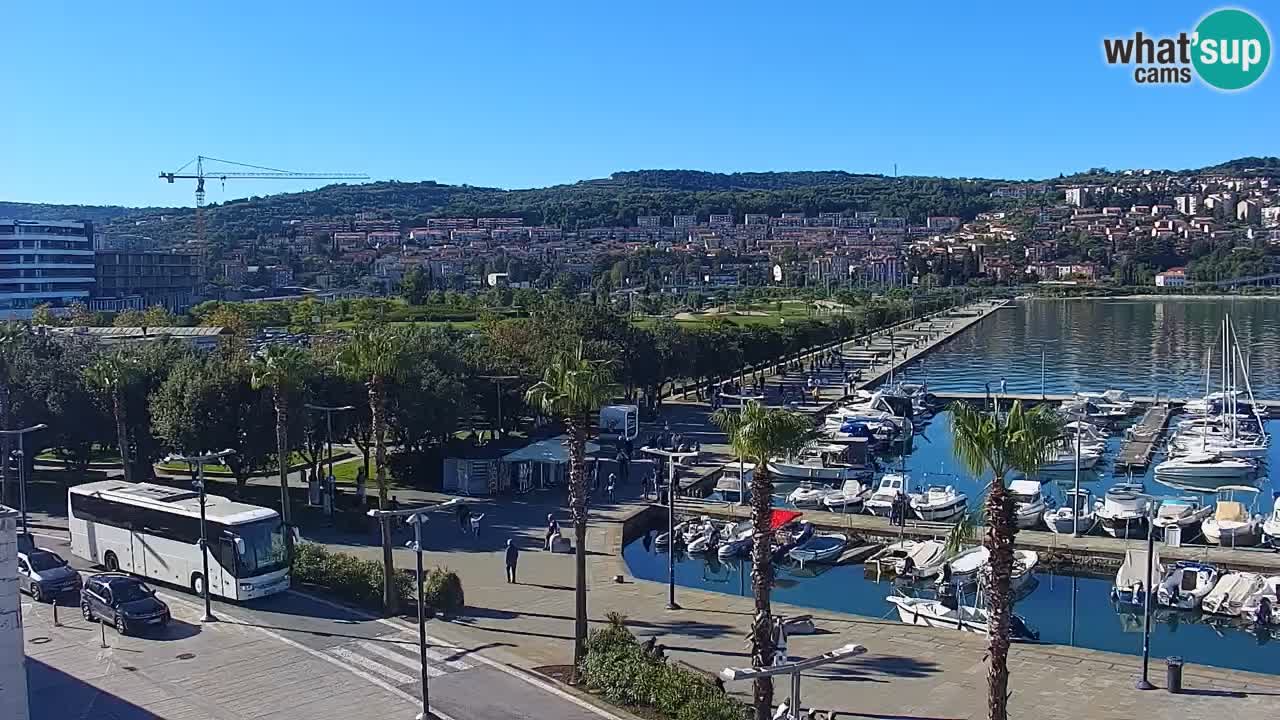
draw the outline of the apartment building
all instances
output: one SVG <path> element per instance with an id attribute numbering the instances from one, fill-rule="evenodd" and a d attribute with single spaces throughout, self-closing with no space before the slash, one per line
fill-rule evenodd
<path id="1" fill-rule="evenodd" d="M 66 307 L 73 302 L 88 300 L 94 285 L 94 232 L 92 223 L 0 219 L 0 318 L 27 319 L 37 305 L 48 304 L 56 308 Z"/>
<path id="2" fill-rule="evenodd" d="M 192 254 L 163 251 L 98 250 L 94 257 L 96 287 L 91 305 L 94 309 L 117 310 L 161 305 L 173 312 L 180 312 L 189 308 L 198 290 L 199 280 L 198 257 Z"/>

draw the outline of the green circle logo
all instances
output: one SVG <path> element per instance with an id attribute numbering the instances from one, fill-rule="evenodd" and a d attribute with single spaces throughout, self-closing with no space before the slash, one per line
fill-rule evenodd
<path id="1" fill-rule="evenodd" d="M 1262 77 L 1269 63 L 1271 48 L 1270 38 L 1265 26 L 1253 14 L 1237 9 L 1221 9 L 1208 14 L 1196 27 L 1195 44 L 1192 60 L 1197 72 L 1202 80 L 1211 86 L 1223 90 L 1238 90 L 1248 87 Z"/>

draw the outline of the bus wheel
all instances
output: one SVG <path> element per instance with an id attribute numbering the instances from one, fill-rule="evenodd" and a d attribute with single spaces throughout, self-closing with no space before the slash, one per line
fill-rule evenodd
<path id="1" fill-rule="evenodd" d="M 114 552 L 108 551 L 104 557 L 104 564 L 108 572 L 119 572 L 119 564 L 116 556 Z"/>
<path id="2" fill-rule="evenodd" d="M 205 584 L 203 576 L 199 573 L 195 573 L 192 575 L 190 588 L 195 595 L 199 597 L 203 597 Z"/>

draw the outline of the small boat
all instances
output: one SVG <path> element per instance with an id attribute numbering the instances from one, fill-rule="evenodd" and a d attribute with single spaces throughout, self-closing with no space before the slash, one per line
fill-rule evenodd
<path id="1" fill-rule="evenodd" d="M 721 559 L 726 559 L 743 556 L 749 552 L 753 542 L 754 529 L 751 520 L 744 520 L 724 532 L 725 539 L 717 549 L 717 556 Z"/>
<path id="2" fill-rule="evenodd" d="M 881 577 L 896 575 L 896 570 L 899 564 L 919 542 L 911 539 L 905 539 L 886 545 L 876 552 L 864 562 L 864 575 L 868 577 L 874 576 L 878 581 Z"/>
<path id="3" fill-rule="evenodd" d="M 940 600 L 894 596 L 885 597 L 887 601 L 896 607 L 901 621 L 905 624 L 958 630 L 982 634 L 988 634 L 988 616 L 985 609 L 973 606 L 958 605 L 954 608 L 949 607 Z M 1035 641 L 1039 639 L 1039 634 L 1030 629 L 1018 616 L 1014 615 L 1011 625 L 1011 639 Z"/>
<path id="4" fill-rule="evenodd" d="M 1265 541 L 1271 548 L 1280 549 L 1280 493 L 1275 493 L 1274 502 L 1272 513 L 1267 517 L 1262 526 Z"/>
<path id="5" fill-rule="evenodd" d="M 790 504 L 798 508 L 813 508 L 822 507 L 824 498 L 837 492 L 831 486 L 806 481 L 802 483 L 788 495 L 787 499 Z"/>
<path id="6" fill-rule="evenodd" d="M 1060 534 L 1073 534 L 1078 528 L 1079 534 L 1088 534 L 1098 522 L 1091 494 L 1087 489 L 1065 491 L 1067 503 L 1062 506 L 1045 512 L 1043 518 L 1045 524 L 1052 532 Z"/>
<path id="7" fill-rule="evenodd" d="M 1188 610 L 1197 609 L 1205 597 L 1217 584 L 1220 574 L 1217 568 L 1208 564 L 1189 561 L 1182 561 L 1175 564 L 1168 572 L 1163 581 L 1156 589 L 1156 599 L 1159 605 Z"/>
<path id="8" fill-rule="evenodd" d="M 788 556 L 791 550 L 808 542 L 815 532 L 814 525 L 806 521 L 800 521 L 779 531 L 777 535 L 778 540 L 773 550 L 773 559 L 778 561 Z"/>
<path id="9" fill-rule="evenodd" d="M 897 564 L 895 569 L 898 576 L 916 579 L 923 579 L 932 577 L 938 574 L 946 561 L 944 544 L 935 540 L 927 540 L 915 544 Z"/>
<path id="10" fill-rule="evenodd" d="M 1100 408 L 1110 411 L 1119 411 L 1127 415 L 1133 413 L 1136 408 L 1137 404 L 1126 391 L 1118 389 L 1109 389 L 1101 392 L 1078 392 L 1077 397 L 1093 402 Z"/>
<path id="11" fill-rule="evenodd" d="M 1253 623 L 1267 625 L 1275 625 L 1280 624 L 1280 580 L 1280 575 L 1264 577 L 1262 588 L 1245 599 L 1241 606 L 1240 617 Z M 1269 612 L 1269 617 L 1259 617 L 1259 612 L 1263 605 L 1264 598 Z"/>
<path id="12" fill-rule="evenodd" d="M 1118 570 L 1111 593 L 1113 599 L 1124 605 L 1143 607 L 1147 592 L 1148 562 L 1151 562 L 1151 576 L 1154 584 L 1165 575 L 1160 560 L 1158 546 L 1149 561 L 1146 548 L 1126 550 L 1124 561 Z"/>
<path id="13" fill-rule="evenodd" d="M 1173 499 L 1165 499 L 1161 501 L 1155 517 L 1151 519 L 1152 527 L 1162 535 L 1164 530 L 1170 527 L 1177 527 L 1181 529 L 1182 533 L 1181 537 L 1184 541 L 1193 539 L 1200 534 L 1200 526 L 1204 519 L 1213 513 L 1213 507 L 1204 505 L 1199 498 L 1190 496 Z"/>
<path id="14" fill-rule="evenodd" d="M 685 533 L 696 524 L 693 520 L 688 520 L 676 524 L 673 529 L 677 545 L 683 544 Z M 670 538 L 672 533 L 665 532 L 661 532 L 654 539 L 654 545 L 658 547 L 663 547 L 669 544 Z"/>
<path id="15" fill-rule="evenodd" d="M 1264 589 L 1265 578 L 1257 573 L 1243 572 L 1228 572 L 1222 574 L 1215 585 L 1202 600 L 1201 607 L 1204 612 L 1221 615 L 1234 616 L 1239 615 L 1248 599 Z"/>
<path id="16" fill-rule="evenodd" d="M 1252 475 L 1257 469 L 1255 464 L 1246 459 L 1227 457 L 1211 452 L 1197 452 L 1174 457 L 1156 465 L 1155 472 L 1157 477 L 1188 482 L 1222 481 L 1238 480 Z"/>
<path id="17" fill-rule="evenodd" d="M 749 501 L 751 483 L 754 476 L 755 463 L 736 462 L 726 463 L 722 469 L 713 493 L 725 502 L 743 504 Z"/>
<path id="18" fill-rule="evenodd" d="M 840 555 L 848 544 L 848 536 L 838 533 L 815 533 L 807 542 L 792 549 L 788 554 L 791 559 L 802 564 L 811 563 L 823 563 L 832 561 Z"/>
<path id="19" fill-rule="evenodd" d="M 699 554 L 715 549 L 719 545 L 721 538 L 721 531 L 720 527 L 709 521 L 704 524 L 696 535 L 686 543 L 686 550 L 690 555 Z"/>
<path id="20" fill-rule="evenodd" d="M 1015 503 L 1015 522 L 1019 528 L 1026 529 L 1036 527 L 1042 520 L 1043 516 L 1047 509 L 1047 505 L 1041 491 L 1041 485 L 1038 481 L 1022 479 L 1009 482 L 1009 491 Z"/>
<path id="21" fill-rule="evenodd" d="M 977 546 L 963 551 L 953 557 L 949 561 L 951 569 L 951 580 L 959 586 L 963 586 L 975 584 L 990 561 L 990 551 L 984 546 Z"/>
<path id="22" fill-rule="evenodd" d="M 962 516 L 967 512 L 967 495 L 957 490 L 951 485 L 931 485 L 919 494 L 912 494 L 910 498 L 910 506 L 919 519 L 929 521 L 950 521 Z"/>
<path id="23" fill-rule="evenodd" d="M 1148 513 L 1151 500 L 1140 483 L 1121 483 L 1108 488 L 1103 499 L 1095 502 L 1096 515 L 1102 526 L 1105 533 L 1115 538 L 1126 538 L 1145 537 L 1147 533 Z"/>
<path id="24" fill-rule="evenodd" d="M 843 483 L 846 479 L 867 477 L 872 471 L 872 466 L 861 460 L 851 458 L 851 447 L 843 444 L 815 444 L 805 449 L 799 456 L 792 458 L 774 458 L 769 461 L 768 468 L 778 479 L 796 481 L 814 481 L 832 483 Z"/>
<path id="25" fill-rule="evenodd" d="M 822 504 L 828 509 L 835 512 L 846 512 L 850 510 L 856 511 L 862 507 L 867 489 L 859 480 L 850 479 L 845 481 L 840 490 L 831 493 L 822 498 Z"/>
<path id="26" fill-rule="evenodd" d="M 1038 468 L 1043 472 L 1066 472 L 1075 470 L 1077 460 L 1074 447 L 1055 446 L 1049 456 Z M 1083 470 L 1093 469 L 1100 460 L 1104 447 L 1095 443 L 1094 445 L 1082 445 L 1079 457 L 1079 467 Z"/>
<path id="27" fill-rule="evenodd" d="M 1014 565 L 1011 580 L 1011 588 L 1015 593 L 1032 579 L 1038 566 L 1039 556 L 1035 550 L 1017 549 L 1014 554 Z"/>
<path id="28" fill-rule="evenodd" d="M 1260 516 L 1252 515 L 1243 503 L 1235 499 L 1238 493 L 1251 494 L 1255 501 L 1259 490 L 1250 486 L 1229 485 L 1219 488 L 1218 493 L 1219 498 L 1213 515 L 1204 519 L 1201 524 L 1201 531 L 1207 543 L 1231 547 L 1247 547 L 1257 545 L 1261 539 L 1263 522 Z"/>
<path id="29" fill-rule="evenodd" d="M 898 473 L 886 473 L 881 479 L 876 489 L 864 503 L 867 510 L 872 514 L 877 516 L 888 517 L 891 513 L 894 502 L 897 498 L 905 493 L 909 482 L 908 476 Z"/>

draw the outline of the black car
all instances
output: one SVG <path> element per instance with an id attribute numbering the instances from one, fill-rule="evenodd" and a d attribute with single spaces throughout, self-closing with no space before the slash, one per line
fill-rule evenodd
<path id="1" fill-rule="evenodd" d="M 157 598 L 155 592 L 138 578 L 116 573 L 104 573 L 92 576 L 85 581 L 81 594 L 81 609 L 85 620 L 92 622 L 100 618 L 113 624 L 120 634 L 128 634 L 148 628 L 166 626 L 170 619 L 170 610 L 164 602 Z"/>

